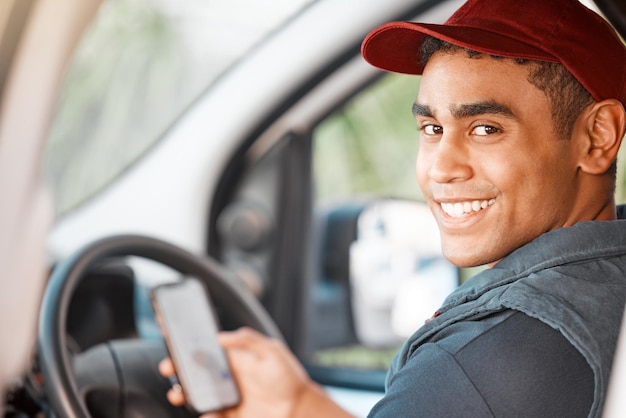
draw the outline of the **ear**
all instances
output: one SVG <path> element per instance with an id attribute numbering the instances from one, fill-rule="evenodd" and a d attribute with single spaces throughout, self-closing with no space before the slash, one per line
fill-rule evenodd
<path id="1" fill-rule="evenodd" d="M 584 110 L 578 122 L 582 124 L 579 134 L 583 135 L 584 147 L 584 154 L 580 161 L 580 166 L 583 171 L 592 174 L 602 174 L 606 172 L 617 157 L 620 145 L 624 136 L 626 127 L 626 114 L 623 105 L 617 100 L 613 99 L 609 99 L 594 104 Z"/>

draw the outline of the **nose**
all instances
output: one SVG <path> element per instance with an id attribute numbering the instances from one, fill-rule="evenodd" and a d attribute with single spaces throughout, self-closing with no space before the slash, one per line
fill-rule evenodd
<path id="1" fill-rule="evenodd" d="M 469 152 L 463 139 L 452 135 L 445 135 L 436 143 L 425 147 L 421 147 L 418 156 L 418 164 L 422 163 L 426 165 L 427 169 L 427 173 L 430 180 L 439 183 L 444 183 L 464 181 L 472 177 L 472 173 L 471 162 L 469 156 Z"/>

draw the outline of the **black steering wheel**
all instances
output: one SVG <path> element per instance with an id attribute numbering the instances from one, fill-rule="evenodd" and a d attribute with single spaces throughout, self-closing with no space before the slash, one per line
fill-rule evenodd
<path id="1" fill-rule="evenodd" d="M 231 275 L 212 259 L 202 258 L 169 243 L 145 236 L 125 235 L 107 238 L 93 243 L 57 265 L 51 276 L 44 295 L 39 321 L 38 354 L 46 394 L 53 410 L 60 416 L 71 418 L 126 416 L 125 408 L 134 408 L 141 411 L 141 416 L 161 417 L 189 416 L 185 409 L 171 407 L 164 398 L 169 383 L 158 375 L 157 364 L 166 354 L 163 344 L 136 339 L 109 341 L 73 357 L 68 351 L 67 326 L 68 309 L 74 292 L 89 268 L 110 258 L 129 256 L 138 256 L 161 263 L 183 274 L 196 277 L 206 285 L 213 299 L 225 314 L 235 322 L 255 329 L 271 337 L 282 339 L 280 331 L 260 303 L 239 280 Z M 94 385 L 99 389 L 95 395 L 106 410 L 90 413 L 82 389 Z M 155 402 L 140 401 L 146 392 L 151 392 L 151 397 Z"/>

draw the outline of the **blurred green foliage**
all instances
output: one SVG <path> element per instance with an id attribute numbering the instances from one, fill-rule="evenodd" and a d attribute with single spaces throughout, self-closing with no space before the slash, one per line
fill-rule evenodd
<path id="1" fill-rule="evenodd" d="M 378 196 L 400 198 L 415 200 L 421 198 L 415 175 L 415 159 L 417 154 L 418 136 L 417 126 L 412 113 L 412 108 L 419 85 L 419 77 L 391 74 L 385 76 L 365 92 L 358 95 L 337 113 L 323 122 L 314 132 L 314 178 L 318 202 L 337 200 L 355 196 Z"/>
<path id="2" fill-rule="evenodd" d="M 316 365 L 335 368 L 351 368 L 361 370 L 387 370 L 390 364 L 399 347 L 385 348 L 380 349 L 356 345 L 354 346 L 342 347 L 320 350 L 315 353 L 314 361 Z"/>
<path id="3" fill-rule="evenodd" d="M 85 35 L 74 57 L 65 81 L 44 154 L 43 175 L 54 191 L 57 212 L 62 213 L 74 207 L 104 187 L 148 149 L 162 135 L 171 119 L 172 108 L 190 100 L 184 81 L 185 49 L 181 47 L 179 35 L 169 20 L 148 1 L 117 0 L 104 3 L 96 19 Z"/>

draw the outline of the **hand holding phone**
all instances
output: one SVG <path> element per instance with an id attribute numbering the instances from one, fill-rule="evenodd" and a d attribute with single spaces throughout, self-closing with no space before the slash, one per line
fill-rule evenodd
<path id="1" fill-rule="evenodd" d="M 217 341 L 218 324 L 205 288 L 197 279 L 187 278 L 177 282 L 160 285 L 152 289 L 151 298 L 157 319 L 184 395 L 189 408 L 198 414 L 220 410 L 237 405 L 240 399 L 239 391 L 233 379 L 225 353 Z"/>

